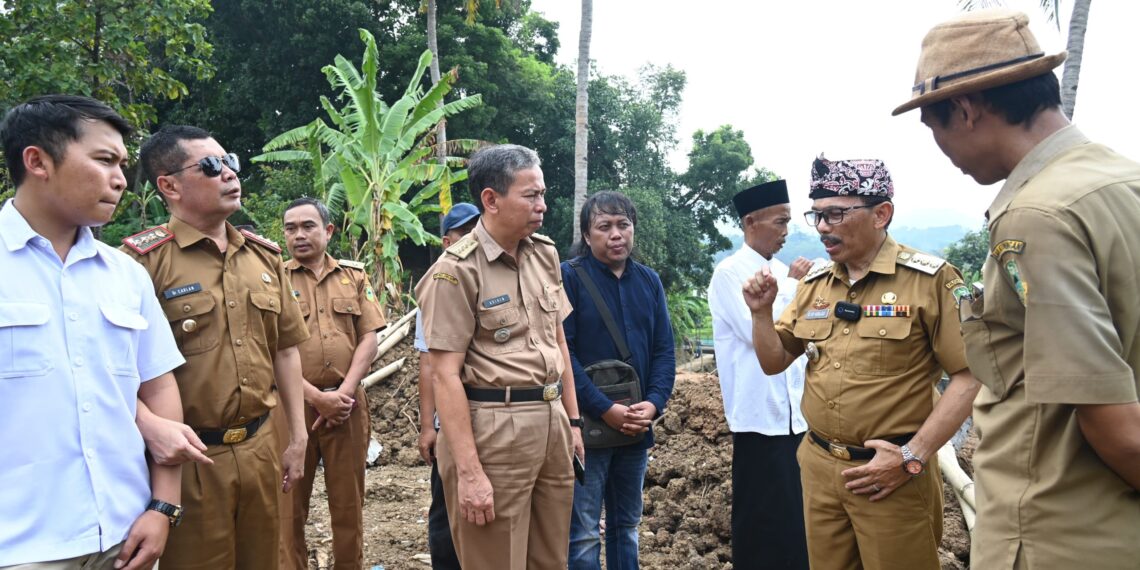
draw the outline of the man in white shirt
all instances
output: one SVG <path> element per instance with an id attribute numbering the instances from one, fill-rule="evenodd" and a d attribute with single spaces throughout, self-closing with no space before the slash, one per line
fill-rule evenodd
<path id="1" fill-rule="evenodd" d="M 794 298 L 796 281 L 810 269 L 811 262 L 799 257 L 790 268 L 773 256 L 784 244 L 791 216 L 786 181 L 777 179 L 742 191 L 732 198 L 745 236 L 741 248 L 717 264 L 707 292 L 713 320 L 714 348 L 727 421 L 733 434 L 733 480 L 732 535 L 733 565 L 736 570 L 765 568 L 808 569 L 799 468 L 795 452 L 808 426 L 799 408 L 804 386 L 804 358 L 799 359 L 783 373 L 767 377 L 761 370 L 752 343 L 752 318 L 741 293 L 744 282 L 765 266 L 781 281 L 774 314 L 778 314 Z"/>
<path id="2" fill-rule="evenodd" d="M 172 370 L 184 362 L 145 271 L 124 254 L 94 239 L 90 227 L 108 223 L 127 184 L 122 168 L 129 156 L 123 140 L 132 127 L 108 106 L 87 97 L 52 95 L 35 98 L 11 109 L 0 126 L 0 135 L 9 174 L 16 186 L 16 196 L 0 208 L 0 268 L 7 277 L 0 284 L 0 456 L 0 569 L 150 569 L 164 549 L 170 529 L 180 520 L 180 467 L 149 463 L 136 422 L 136 401 L 161 418 L 182 421 L 181 401 Z"/>

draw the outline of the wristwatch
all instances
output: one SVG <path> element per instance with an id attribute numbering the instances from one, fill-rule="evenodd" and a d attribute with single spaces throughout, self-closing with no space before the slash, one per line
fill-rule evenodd
<path id="1" fill-rule="evenodd" d="M 157 499 L 152 499 L 147 506 L 147 510 L 153 510 L 166 515 L 169 519 L 171 527 L 177 527 L 181 522 L 183 515 L 183 506 L 171 504 Z"/>
<path id="2" fill-rule="evenodd" d="M 905 443 L 900 449 L 903 460 L 902 467 L 904 471 L 913 478 L 922 474 L 925 469 L 925 462 L 914 454 Z"/>
<path id="3" fill-rule="evenodd" d="M 583 418 L 579 417 L 577 418 L 569 418 L 569 423 L 571 427 L 584 428 L 584 423 Z"/>

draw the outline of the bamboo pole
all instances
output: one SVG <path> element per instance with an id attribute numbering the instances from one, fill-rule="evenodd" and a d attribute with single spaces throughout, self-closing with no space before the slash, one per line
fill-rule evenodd
<path id="1" fill-rule="evenodd" d="M 377 350 L 377 353 L 373 360 L 373 364 L 377 361 L 393 347 L 404 339 L 409 333 L 411 326 L 411 322 L 404 324 L 392 334 L 387 337 L 379 346 Z"/>
<path id="2" fill-rule="evenodd" d="M 946 443 L 938 452 L 939 464 L 945 481 L 950 484 L 960 504 L 968 530 L 972 532 L 976 520 L 975 493 L 974 483 L 959 465 L 954 447 L 951 443 Z"/>
<path id="3" fill-rule="evenodd" d="M 395 361 L 383 367 L 361 380 L 360 385 L 366 389 L 383 379 L 390 376 L 402 367 L 407 357 Z"/>
<path id="4" fill-rule="evenodd" d="M 390 336 L 401 327 L 415 317 L 418 311 L 418 308 L 414 308 L 394 323 L 391 324 L 377 334 L 377 341 L 378 345 L 382 343 Z"/>

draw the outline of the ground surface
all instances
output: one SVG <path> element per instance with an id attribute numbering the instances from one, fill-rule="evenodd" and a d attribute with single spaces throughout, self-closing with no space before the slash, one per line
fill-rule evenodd
<path id="1" fill-rule="evenodd" d="M 645 513 L 642 524 L 641 566 L 647 569 L 730 569 L 731 440 L 724 418 L 716 374 L 686 371 L 678 376 L 673 402 L 658 427 L 657 446 L 652 452 L 645 485 Z M 384 447 L 376 464 L 367 470 L 364 520 L 366 569 L 380 564 L 387 570 L 429 568 L 426 539 L 426 515 L 430 502 L 429 469 L 420 458 L 416 447 L 418 436 L 418 366 L 410 336 L 381 359 L 381 365 L 408 356 L 404 369 L 368 390 L 374 438 Z M 969 538 L 956 500 L 947 486 L 942 556 L 944 569 L 967 569 Z M 323 480 L 319 473 L 313 500 L 313 511 L 307 529 L 312 569 L 327 563 L 332 550 Z M 970 473 L 971 443 L 964 450 L 963 467 Z"/>

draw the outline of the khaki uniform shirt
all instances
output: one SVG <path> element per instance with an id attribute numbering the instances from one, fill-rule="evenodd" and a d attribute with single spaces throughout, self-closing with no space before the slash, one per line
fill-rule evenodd
<path id="1" fill-rule="evenodd" d="M 184 422 L 196 429 L 218 429 L 241 425 L 263 415 L 275 406 L 273 361 L 278 350 L 297 345 L 309 337 L 296 301 L 292 295 L 278 249 L 265 239 L 239 231 L 227 223 L 228 249 L 222 254 L 212 240 L 174 216 L 169 223 L 125 240 L 142 244 L 143 253 L 132 247 L 121 248 L 146 268 L 186 363 L 174 371 L 184 408 Z"/>
<path id="2" fill-rule="evenodd" d="M 430 349 L 466 353 L 462 374 L 464 384 L 477 387 L 535 386 L 559 381 L 565 366 L 557 339 L 562 320 L 572 311 L 562 286 L 560 264 L 556 249 L 550 239 L 538 234 L 520 241 L 515 259 L 506 254 L 479 221 L 474 230 L 447 250 L 417 285 L 416 292 L 423 315 L 427 344 Z"/>
<path id="3" fill-rule="evenodd" d="M 979 513 L 972 560 L 978 568 L 1009 568 L 1020 544 L 1022 559 L 1032 568 L 1137 568 L 1140 563 L 1140 495 L 1107 467 L 1082 436 L 1072 405 L 1137 402 L 1140 361 L 1140 309 L 1136 288 L 1140 251 L 1140 165 L 1088 140 L 1074 127 L 1067 127 L 1039 144 L 1016 166 L 988 211 L 991 250 L 984 267 L 984 295 L 962 307 L 962 326 L 972 371 L 985 386 L 976 400 L 974 417 L 983 437 L 975 456 Z"/>
<path id="4" fill-rule="evenodd" d="M 335 387 L 343 380 L 351 364 L 352 358 L 362 336 L 383 327 L 386 323 L 374 291 L 361 264 L 349 261 L 338 261 L 325 253 L 326 272 L 318 276 L 294 259 L 284 263 L 292 284 L 292 295 L 298 299 L 301 312 L 307 324 L 309 339 L 299 345 L 303 378 L 318 388 Z"/>
<path id="5" fill-rule="evenodd" d="M 807 351 L 809 356 L 802 407 L 809 428 L 828 440 L 861 447 L 866 440 L 891 437 L 916 432 L 932 411 L 936 396 L 935 385 L 944 370 L 952 374 L 967 368 L 953 291 L 963 283 L 957 270 L 944 261 L 899 244 L 888 236 L 872 263 L 868 274 L 851 286 L 845 266 L 829 262 L 813 268 L 798 287 L 795 298 L 776 323 L 776 329 L 787 352 L 797 356 Z M 840 300 L 863 306 L 863 316 L 855 323 L 835 317 L 835 306 Z M 819 353 L 813 360 L 809 344 Z"/>

